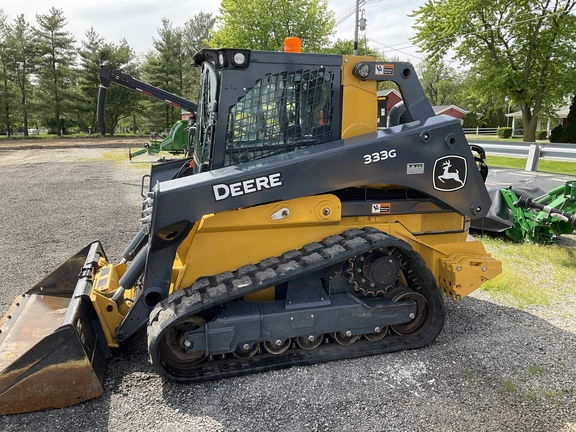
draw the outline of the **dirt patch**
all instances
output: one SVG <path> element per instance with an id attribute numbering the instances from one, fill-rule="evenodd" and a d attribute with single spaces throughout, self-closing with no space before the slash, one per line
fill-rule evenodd
<path id="1" fill-rule="evenodd" d="M 144 136 L 124 137 L 109 137 L 93 136 L 95 137 L 75 138 L 39 138 L 17 139 L 4 139 L 0 140 L 0 151 L 5 150 L 23 150 L 46 149 L 89 148 L 93 147 L 98 148 L 117 148 L 142 147 L 143 144 L 148 141 L 148 137 Z"/>

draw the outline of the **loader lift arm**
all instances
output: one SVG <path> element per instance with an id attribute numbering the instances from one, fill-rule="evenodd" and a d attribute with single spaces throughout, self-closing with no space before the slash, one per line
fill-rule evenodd
<path id="1" fill-rule="evenodd" d="M 196 113 L 198 105 L 186 99 L 139 80 L 119 71 L 105 67 L 101 67 L 99 74 L 100 85 L 99 89 L 98 98 L 97 119 L 100 123 L 104 121 L 106 95 L 108 87 L 112 83 L 122 86 L 126 88 L 140 92 L 148 96 L 156 99 L 172 106 L 184 109 L 192 113 Z"/>

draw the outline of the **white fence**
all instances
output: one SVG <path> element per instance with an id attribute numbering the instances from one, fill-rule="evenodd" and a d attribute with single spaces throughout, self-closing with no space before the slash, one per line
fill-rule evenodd
<path id="1" fill-rule="evenodd" d="M 563 144 L 555 143 L 545 144 L 525 142 L 520 142 L 508 143 L 496 141 L 470 141 L 470 144 L 474 144 L 483 148 L 487 154 L 492 154 L 506 156 L 527 157 L 526 171 L 536 171 L 539 159 L 562 160 L 576 162 L 576 144 Z M 576 165 L 575 167 L 575 175 L 576 173 Z"/>
<path id="2" fill-rule="evenodd" d="M 483 135 L 488 135 L 497 136 L 497 128 L 483 128 L 477 127 L 475 128 L 463 128 L 464 133 L 467 135 L 474 135 L 478 138 Z M 523 135 L 523 130 L 517 128 L 512 131 L 512 136 Z"/>

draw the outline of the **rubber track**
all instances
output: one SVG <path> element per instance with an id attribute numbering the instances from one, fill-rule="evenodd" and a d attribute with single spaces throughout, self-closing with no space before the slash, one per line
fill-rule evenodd
<path id="1" fill-rule="evenodd" d="M 254 265 L 244 266 L 233 272 L 226 272 L 214 276 L 200 278 L 188 288 L 178 290 L 159 303 L 151 312 L 148 327 L 148 345 L 152 363 L 157 372 L 169 380 L 179 382 L 198 382 L 296 366 L 422 347 L 432 342 L 442 330 L 445 314 L 442 298 L 433 276 L 420 256 L 405 242 L 373 228 L 352 229 L 306 245 L 301 249 L 288 251 L 278 257 L 267 258 Z M 302 350 L 294 344 L 286 353 L 275 355 L 269 354 L 264 351 L 249 359 L 236 359 L 229 355 L 222 359 L 206 361 L 177 374 L 166 369 L 159 353 L 159 344 L 163 335 L 184 318 L 196 315 L 205 310 L 260 290 L 286 282 L 375 249 L 393 247 L 400 249 L 408 262 L 409 269 L 405 275 L 409 286 L 426 297 L 430 305 L 431 313 L 429 325 L 416 335 L 404 337 L 390 335 L 375 343 L 362 339 L 349 346 L 342 346 L 326 338 L 325 343 L 311 351 Z"/>

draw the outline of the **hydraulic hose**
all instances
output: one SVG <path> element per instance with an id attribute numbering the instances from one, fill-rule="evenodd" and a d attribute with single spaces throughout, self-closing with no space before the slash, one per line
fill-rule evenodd
<path id="1" fill-rule="evenodd" d="M 572 227 L 576 227 L 576 213 L 573 214 L 536 202 L 531 198 L 522 194 L 517 201 L 513 205 L 518 208 L 528 209 L 530 208 L 539 210 L 549 215 L 552 215 L 562 220 L 570 223 Z"/>

